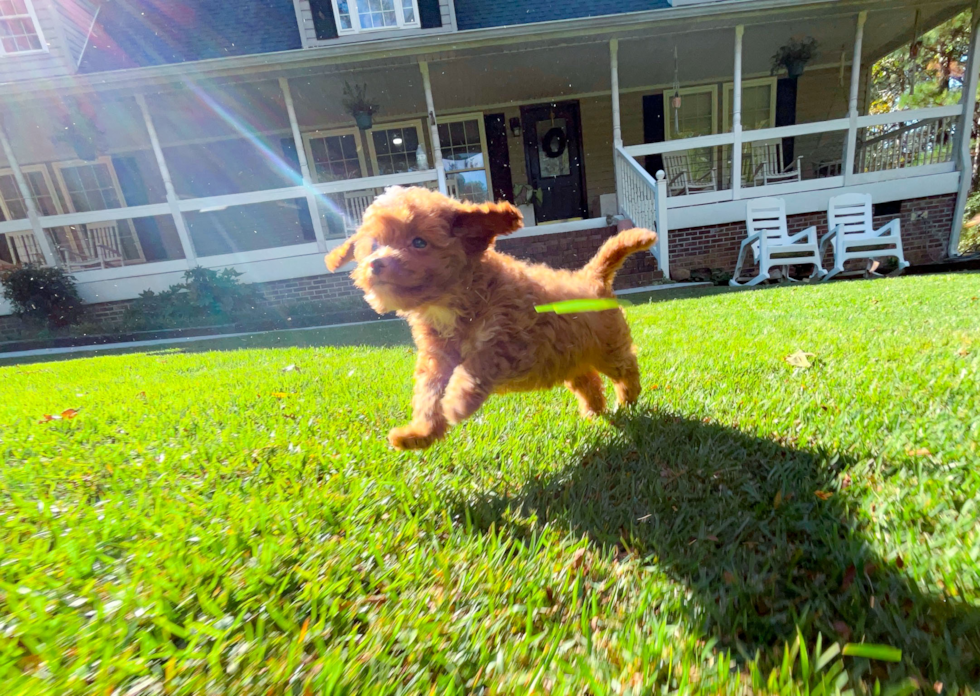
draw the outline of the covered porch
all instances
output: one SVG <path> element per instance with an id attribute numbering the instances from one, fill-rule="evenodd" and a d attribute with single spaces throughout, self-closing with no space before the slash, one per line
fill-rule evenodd
<path id="1" fill-rule="evenodd" d="M 388 185 L 425 185 L 468 200 L 507 199 L 521 205 L 530 224 L 514 237 L 534 240 L 601 230 L 623 217 L 661 233 L 655 256 L 661 273 L 670 276 L 673 233 L 697 228 L 705 246 L 715 243 L 709 230 L 743 220 L 745 198 L 784 196 L 789 214 L 818 214 L 842 190 L 870 192 L 878 204 L 962 193 L 970 138 L 960 139 L 973 104 L 869 115 L 869 71 L 872 61 L 911 40 L 912 35 L 965 9 L 964 2 L 894 2 L 805 5 L 747 17 L 676 17 L 668 21 L 594 21 L 587 27 L 426 47 L 341 56 L 313 49 L 240 69 L 215 65 L 122 74 L 13 95 L 2 114 L 0 177 L 0 262 L 61 265 L 74 274 L 87 302 L 130 300 L 146 289 L 162 290 L 191 266 L 234 267 L 256 284 L 324 274 L 322 254 L 356 229 L 365 206 Z M 815 38 L 818 52 L 799 78 L 770 74 L 770 56 L 791 39 Z M 368 98 L 380 107 L 367 128 L 359 128 L 343 102 L 345 85 L 367 85 Z M 968 86 L 975 88 L 976 62 L 967 71 Z"/>

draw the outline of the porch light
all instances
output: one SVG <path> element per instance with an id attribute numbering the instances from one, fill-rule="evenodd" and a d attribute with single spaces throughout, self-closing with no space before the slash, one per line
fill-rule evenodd
<path id="1" fill-rule="evenodd" d="M 511 133 L 513 137 L 519 137 L 522 131 L 521 126 L 520 117 L 512 117 L 509 121 L 509 125 Z"/>
<path id="2" fill-rule="evenodd" d="M 392 138 L 392 144 L 396 146 L 399 146 L 403 144 L 403 138 L 400 136 L 396 136 Z"/>

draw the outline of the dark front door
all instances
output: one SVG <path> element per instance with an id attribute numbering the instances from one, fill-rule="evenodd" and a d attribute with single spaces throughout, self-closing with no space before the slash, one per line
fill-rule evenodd
<path id="1" fill-rule="evenodd" d="M 542 203 L 535 203 L 535 217 L 537 222 L 543 222 L 587 216 L 579 111 L 578 102 L 564 102 L 522 107 L 522 123 L 528 179 L 532 186 L 542 191 Z"/>

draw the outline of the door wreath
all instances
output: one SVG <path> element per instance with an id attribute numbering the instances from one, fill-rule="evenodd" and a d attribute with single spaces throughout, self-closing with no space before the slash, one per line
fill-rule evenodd
<path id="1" fill-rule="evenodd" d="M 546 132 L 542 138 L 542 149 L 549 159 L 559 158 L 565 151 L 567 144 L 567 137 L 563 129 L 557 127 L 553 127 Z"/>

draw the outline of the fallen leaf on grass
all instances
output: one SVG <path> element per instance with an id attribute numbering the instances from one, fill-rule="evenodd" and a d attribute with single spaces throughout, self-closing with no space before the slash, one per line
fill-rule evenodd
<path id="1" fill-rule="evenodd" d="M 287 398 L 294 395 L 294 394 L 282 392 L 272 392 L 272 394 L 271 394 L 274 398 L 281 399 Z"/>
<path id="2" fill-rule="evenodd" d="M 831 492 L 827 492 L 822 490 L 815 491 L 815 496 L 821 500 L 825 501 L 831 498 L 833 494 Z"/>
<path id="3" fill-rule="evenodd" d="M 842 621 L 834 621 L 832 625 L 834 629 L 841 637 L 845 642 L 848 640 L 851 634 L 851 631 L 847 624 Z"/>
<path id="4" fill-rule="evenodd" d="M 907 453 L 910 456 L 921 456 L 919 457 L 927 456 L 931 456 L 932 453 L 928 449 L 924 448 L 919 448 L 921 449 L 908 450 Z"/>
<path id="5" fill-rule="evenodd" d="M 839 591 L 842 593 L 846 591 L 852 584 L 856 576 L 856 567 L 852 564 L 847 567 L 844 573 Z"/>
<path id="6" fill-rule="evenodd" d="M 937 694 L 941 694 L 943 690 L 943 683 L 938 681 L 936 681 L 933 685 L 933 689 Z"/>
<path id="7" fill-rule="evenodd" d="M 61 420 L 69 420 L 74 418 L 78 415 L 79 411 L 78 409 L 67 409 L 60 414 L 44 414 L 41 420 L 37 422 L 41 424 Z"/>
<path id="8" fill-rule="evenodd" d="M 735 582 L 735 576 L 731 572 L 727 570 L 723 572 L 723 579 L 725 583 L 730 585 Z"/>
<path id="9" fill-rule="evenodd" d="M 774 509 L 778 509 L 782 503 L 783 499 L 782 491 L 779 491 L 774 498 L 773 505 Z"/>
<path id="10" fill-rule="evenodd" d="M 585 548 L 580 548 L 574 552 L 570 564 L 573 569 L 579 568 L 582 564 L 586 550 Z"/>
<path id="11" fill-rule="evenodd" d="M 281 370 L 281 372 L 300 372 L 301 370 L 294 364 L 290 364 Z"/>
<path id="12" fill-rule="evenodd" d="M 805 352 L 801 350 L 798 350 L 784 359 L 790 365 L 799 368 L 805 369 L 810 368 L 812 364 L 809 359 L 816 356 L 812 353 Z"/>
<path id="13" fill-rule="evenodd" d="M 904 561 L 900 555 L 896 557 L 896 561 L 895 562 L 897 567 L 900 569 L 904 568 L 905 564 Z"/>
<path id="14" fill-rule="evenodd" d="M 875 644 L 852 644 L 848 643 L 843 647 L 842 654 L 846 656 L 861 657 L 872 659 L 894 662 L 901 662 L 902 651 L 891 646 Z"/>

